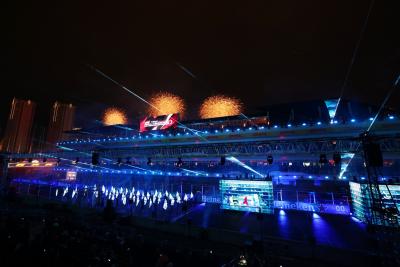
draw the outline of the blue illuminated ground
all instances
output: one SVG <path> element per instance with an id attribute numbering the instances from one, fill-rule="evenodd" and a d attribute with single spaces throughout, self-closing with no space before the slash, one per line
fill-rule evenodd
<path id="1" fill-rule="evenodd" d="M 151 209 L 133 205 L 131 207 L 119 205 L 117 209 L 121 215 L 132 215 L 136 217 L 187 225 L 189 219 L 192 225 L 206 229 L 216 229 L 234 233 L 239 233 L 252 236 L 256 239 L 262 239 L 275 238 L 285 240 L 303 242 L 326 246 L 353 250 L 366 251 L 372 251 L 373 247 L 370 236 L 366 230 L 366 226 L 350 216 L 331 214 L 319 214 L 310 212 L 290 210 L 282 210 L 276 209 L 273 215 L 264 214 L 262 220 L 259 220 L 256 213 L 238 211 L 222 210 L 219 204 L 195 204 L 190 200 L 188 213 L 183 212 L 181 207 L 176 205 L 165 210 L 163 209 L 161 203 L 157 208 Z M 60 201 L 78 205 L 82 207 L 90 207 L 90 201 L 82 201 L 79 205 L 76 199 L 72 200 L 63 200 L 62 196 L 54 197 L 54 188 L 51 195 L 43 184 L 40 190 L 46 199 L 50 194 L 53 201 Z M 97 207 L 99 211 L 103 209 L 103 206 Z"/>
<path id="2" fill-rule="evenodd" d="M 372 245 L 364 224 L 348 216 L 322 214 L 322 215 L 297 211 L 283 211 L 275 210 L 275 215 L 264 215 L 262 220 L 257 219 L 257 214 L 254 213 L 220 210 L 218 205 L 212 204 L 206 205 L 200 205 L 189 213 L 178 220 L 181 223 L 186 223 L 187 219 L 191 219 L 194 225 L 206 228 L 216 228 L 231 231 L 240 232 L 244 234 L 250 234 L 259 237 L 261 230 L 264 238 L 268 237 L 307 242 L 314 237 L 317 245 L 322 245 L 357 250 L 370 250 Z"/>

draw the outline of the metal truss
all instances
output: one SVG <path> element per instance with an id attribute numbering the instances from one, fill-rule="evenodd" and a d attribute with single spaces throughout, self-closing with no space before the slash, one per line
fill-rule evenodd
<path id="1" fill-rule="evenodd" d="M 282 141 L 235 143 L 203 144 L 193 145 L 160 146 L 158 147 L 132 147 L 108 149 L 102 149 L 96 150 L 104 157 L 114 158 L 139 157 L 174 158 L 178 157 L 219 157 L 223 155 L 259 156 L 264 156 L 267 154 L 279 155 L 312 154 L 355 153 L 359 152 L 361 148 L 359 140 L 351 140 L 345 139 L 333 140 L 329 140 Z M 44 153 L 9 155 L 13 158 L 41 158 L 45 157 L 52 158 L 65 158 L 72 159 L 76 157 L 85 158 L 91 157 L 91 151 L 81 151 L 75 150 L 73 151 L 67 151 Z M 394 153 L 400 153 L 400 139 L 391 139 L 390 138 L 380 140 L 381 150 L 385 153 L 391 152 Z"/>
<path id="2" fill-rule="evenodd" d="M 336 152 L 341 153 L 356 153 L 360 148 L 360 142 L 357 140 L 339 140 L 335 141 L 329 140 L 324 141 L 278 142 L 268 142 L 231 144 L 227 143 L 219 144 L 212 144 L 192 146 L 168 146 L 153 148 L 136 148 L 113 150 L 105 150 L 103 153 L 112 157 L 124 155 L 133 157 L 138 156 L 174 157 L 183 157 L 187 156 L 192 157 L 209 157 L 227 155 L 236 155 L 251 156 L 273 154 L 318 154 L 322 153 L 331 154 Z M 383 152 L 400 152 L 400 140 L 388 140 L 382 140 L 381 145 Z"/>

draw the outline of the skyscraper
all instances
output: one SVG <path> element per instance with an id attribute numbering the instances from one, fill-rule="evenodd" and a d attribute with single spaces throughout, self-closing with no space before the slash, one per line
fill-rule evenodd
<path id="1" fill-rule="evenodd" d="M 47 137 L 46 141 L 48 145 L 46 146 L 51 150 L 56 148 L 56 143 L 61 140 L 66 139 L 65 131 L 71 130 L 73 127 L 75 111 L 75 107 L 71 104 L 64 104 L 59 102 L 55 102 L 53 106 L 48 128 Z"/>
<path id="2" fill-rule="evenodd" d="M 36 106 L 36 104 L 30 100 L 22 100 L 14 98 L 12 101 L 11 106 L 10 113 L 8 119 L 7 124 L 2 143 L 2 150 L 8 152 L 19 153 L 30 152 L 31 134 L 33 122 Z"/>

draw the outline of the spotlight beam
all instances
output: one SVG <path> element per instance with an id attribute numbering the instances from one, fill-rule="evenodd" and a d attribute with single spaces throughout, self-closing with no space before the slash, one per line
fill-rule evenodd
<path id="1" fill-rule="evenodd" d="M 148 101 L 142 97 L 135 93 L 107 75 L 103 72 L 94 67 L 94 66 L 87 64 L 88 67 L 105 78 L 109 80 L 129 93 L 155 109 L 159 111 L 161 111 L 159 108 L 152 104 Z M 186 129 L 187 129 L 199 137 L 206 141 L 207 141 L 207 139 L 200 135 L 192 129 L 190 128 L 178 121 L 177 123 Z"/>
<path id="2" fill-rule="evenodd" d="M 377 113 L 372 121 L 367 130 L 367 134 L 370 131 L 379 115 L 389 99 L 395 90 L 398 86 L 400 79 L 400 74 L 399 74 L 393 85 L 391 89 L 386 96 L 379 109 Z"/>
<path id="3" fill-rule="evenodd" d="M 339 179 L 341 179 L 346 171 L 347 171 L 347 169 L 354 157 L 355 157 L 356 153 L 349 153 L 350 158 L 348 162 L 349 163 L 344 164 L 344 166 L 342 166 L 339 176 Z M 360 145 L 360 143 L 359 143 L 356 149 L 356 151 L 357 151 Z"/>
<path id="4" fill-rule="evenodd" d="M 243 113 L 241 111 L 240 115 L 244 117 L 246 119 L 253 125 L 257 127 L 259 126 L 255 123 L 253 122 L 252 122 L 250 118 Z"/>
<path id="5" fill-rule="evenodd" d="M 176 62 L 176 65 L 178 65 L 178 67 L 182 69 L 185 73 L 192 77 L 192 78 L 197 79 L 197 77 L 190 71 L 178 62 Z"/>
<path id="6" fill-rule="evenodd" d="M 239 160 L 235 157 L 233 156 L 229 156 L 231 157 L 227 157 L 226 159 L 248 170 L 249 170 L 254 173 L 258 175 L 263 178 L 264 178 L 264 175 L 258 172 L 249 166 Z"/>
<path id="7" fill-rule="evenodd" d="M 87 153 L 78 150 L 67 148 L 62 146 L 58 146 L 63 149 L 67 149 L 68 151 L 72 151 L 83 154 L 83 155 L 87 156 L 91 156 L 91 154 Z M 135 166 L 126 163 L 122 163 L 120 164 L 125 165 L 131 167 L 135 169 L 137 169 L 145 171 L 152 171 L 150 170 Z M 105 157 L 101 157 L 105 160 L 109 162 L 111 162 L 114 160 Z M 96 167 L 105 169 L 112 170 L 112 169 L 96 165 Z M 84 164 L 92 166 L 94 166 L 95 165 L 91 164 L 81 162 L 78 164 Z M 73 160 L 63 158 L 60 158 L 60 159 L 73 162 L 71 161 Z M 51 155 L 47 154 L 48 157 L 54 157 Z M 41 153 L 43 155 L 47 155 L 42 153 Z"/>
<path id="8" fill-rule="evenodd" d="M 120 87 L 129 93 L 155 109 L 160 111 L 160 109 L 145 99 L 129 89 L 107 75 L 103 72 L 93 66 L 89 64 L 87 64 L 88 67 L 100 75 L 112 82 L 116 85 Z M 264 176 L 253 169 L 234 157 L 228 157 L 233 160 L 231 161 L 253 172 L 262 177 L 264 177 Z M 199 134 L 198 131 L 194 131 L 194 130 L 179 122 L 177 123 L 186 129 L 187 129 L 199 137 L 207 142 L 209 142 L 206 138 Z"/>
<path id="9" fill-rule="evenodd" d="M 375 122 L 380 114 L 380 113 L 386 104 L 390 97 L 398 86 L 400 81 L 400 74 L 399 74 L 393 85 L 391 89 L 386 96 L 380 107 L 378 111 L 374 117 L 366 131 L 366 133 L 369 133 L 373 126 L 374 126 Z M 347 171 L 347 167 L 349 166 L 353 159 L 355 155 L 353 152 L 348 163 L 343 169 L 340 173 L 339 178 L 342 178 L 343 174 Z M 361 144 L 361 142 L 359 142 L 357 146 L 356 151 L 357 152 Z"/>
<path id="10" fill-rule="evenodd" d="M 351 59 L 347 68 L 346 74 L 342 85 L 339 99 L 337 104 L 336 105 L 333 119 L 335 118 L 337 110 L 343 96 L 347 83 L 348 79 L 349 79 L 352 68 L 357 54 L 362 40 L 367 27 L 368 22 L 375 0 L 371 0 L 370 3 L 368 11 L 363 25 L 360 31 L 358 40 L 353 51 L 353 53 Z"/>
<path id="11" fill-rule="evenodd" d="M 156 109 L 159 110 L 156 106 L 153 105 L 145 99 L 140 96 L 134 92 L 130 90 L 123 85 L 118 82 L 107 75 L 103 72 L 91 65 L 87 64 L 88 67 L 105 78 L 109 80 L 129 93 L 133 95 L 142 101 Z"/>
<path id="12" fill-rule="evenodd" d="M 201 175 L 199 174 L 203 174 L 205 173 L 201 171 L 199 172 L 200 171 L 195 171 L 184 168 L 180 168 L 183 170 L 187 172 L 198 174 Z"/>

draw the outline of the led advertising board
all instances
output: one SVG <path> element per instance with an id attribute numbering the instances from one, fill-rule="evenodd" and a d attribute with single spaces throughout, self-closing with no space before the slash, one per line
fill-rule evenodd
<path id="1" fill-rule="evenodd" d="M 174 113 L 176 114 L 161 115 L 163 116 L 153 117 L 147 117 L 140 121 L 140 127 L 139 131 L 142 132 L 154 130 L 163 130 L 171 128 L 176 128 L 178 123 L 178 114 Z"/>
<path id="2" fill-rule="evenodd" d="M 339 99 L 329 99 L 331 100 L 326 100 L 324 101 L 328 110 L 329 114 L 331 120 L 335 117 L 338 103 L 339 101 Z"/>
<path id="3" fill-rule="evenodd" d="M 386 225 L 386 222 L 381 220 L 379 215 L 377 219 L 373 219 L 373 205 L 371 197 L 369 185 L 365 183 L 350 182 L 350 191 L 352 202 L 352 209 L 354 216 L 365 223 L 369 223 L 381 225 Z M 379 189 L 382 196 L 382 205 L 385 209 L 394 208 L 396 210 L 400 209 L 400 185 L 396 184 L 387 184 L 389 185 L 380 184 Z M 395 225 L 400 225 L 400 221 L 398 218 L 397 214 L 390 217 L 390 221 Z"/>
<path id="4" fill-rule="evenodd" d="M 66 180 L 71 181 L 75 181 L 77 176 L 77 172 L 73 171 L 67 171 L 66 174 Z"/>
<path id="5" fill-rule="evenodd" d="M 274 209 L 273 194 L 273 186 L 272 181 L 239 180 L 220 180 L 220 190 L 222 203 L 220 208 L 225 209 L 243 211 L 257 212 L 264 213 L 268 213 L 272 214 Z"/>

